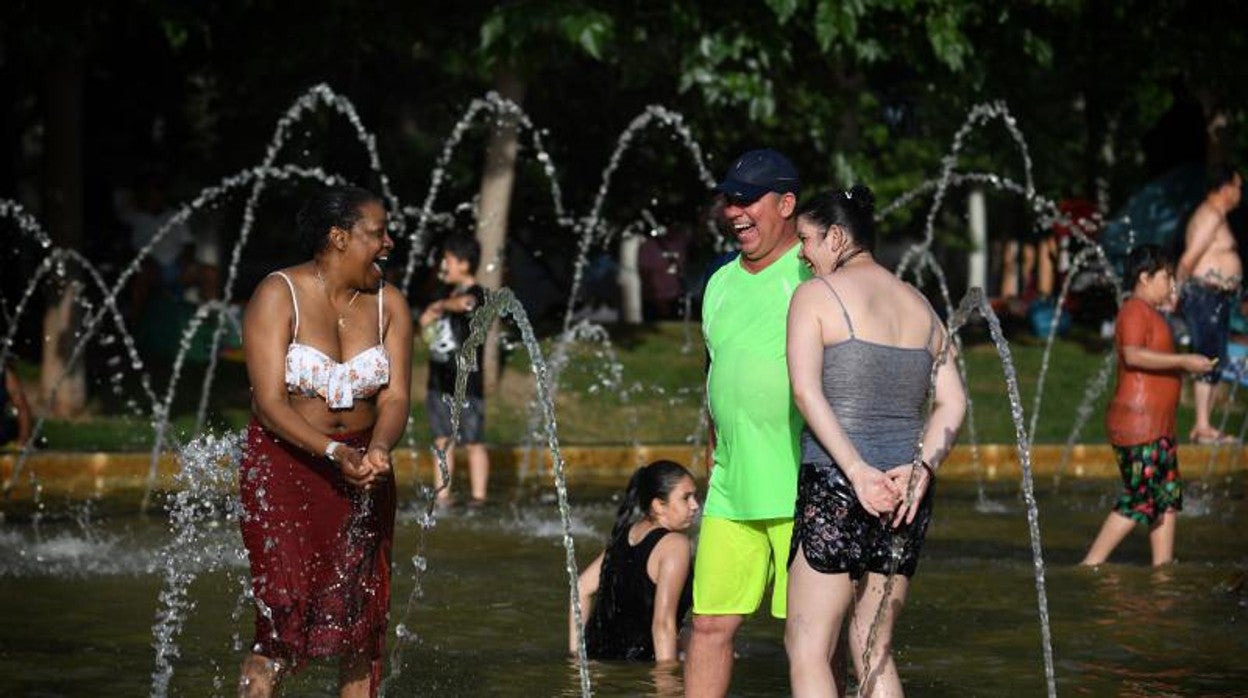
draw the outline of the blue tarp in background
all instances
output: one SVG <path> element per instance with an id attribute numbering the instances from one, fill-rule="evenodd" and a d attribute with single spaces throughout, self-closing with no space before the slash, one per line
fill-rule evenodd
<path id="1" fill-rule="evenodd" d="M 1148 243 L 1159 245 L 1177 258 L 1182 249 L 1186 224 L 1195 207 L 1203 200 L 1206 190 L 1205 168 L 1197 162 L 1174 168 L 1147 184 L 1132 196 L 1108 223 L 1097 238 L 1120 274 L 1123 263 L 1132 246 Z"/>

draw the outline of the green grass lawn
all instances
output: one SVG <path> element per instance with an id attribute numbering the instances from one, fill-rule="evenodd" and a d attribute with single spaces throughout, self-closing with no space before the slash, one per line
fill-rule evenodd
<path id="1" fill-rule="evenodd" d="M 557 388 L 556 412 L 559 440 L 566 444 L 682 442 L 693 437 L 701 410 L 704 354 L 698 327 L 673 322 L 646 326 L 612 328 L 610 343 L 573 346 Z M 153 432 L 142 391 L 133 376 L 127 376 L 114 393 L 110 380 L 95 383 L 90 416 L 71 421 L 49 421 L 45 426 L 48 448 L 60 450 L 139 450 L 151 447 Z M 1109 345 L 1095 336 L 1080 335 L 1054 343 L 1035 441 L 1064 443 L 1070 433 L 1087 386 L 1099 368 Z M 1012 443 L 1015 438 L 1001 362 L 995 349 L 982 331 L 965 334 L 965 360 L 979 443 Z M 528 354 L 518 345 L 506 355 L 499 390 L 488 402 L 487 439 L 497 445 L 523 442 L 535 385 Z M 242 364 L 221 362 L 211 395 L 208 425 L 216 431 L 244 427 L 248 418 L 248 389 Z M 1010 346 L 1029 427 L 1044 343 L 1022 331 L 1013 331 Z M 205 366 L 189 366 L 180 381 L 173 409 L 175 434 L 192 434 Z M 420 448 L 428 443 L 429 435 L 422 398 L 427 352 L 418 345 L 413 358 L 416 385 L 411 433 Z M 1097 400 L 1079 440 L 1086 443 L 1104 443 L 1103 417 L 1108 391 Z M 1188 390 L 1179 414 L 1179 434 L 1185 434 L 1192 419 Z M 1237 397 L 1227 428 L 1237 431 L 1243 419 L 1243 397 Z M 152 379 L 157 394 L 163 396 L 169 378 L 159 368 Z M 543 350 L 549 358 L 553 341 L 543 340 Z M 23 366 L 21 372 L 29 380 L 35 367 Z M 963 442 L 970 438 L 964 425 Z"/>

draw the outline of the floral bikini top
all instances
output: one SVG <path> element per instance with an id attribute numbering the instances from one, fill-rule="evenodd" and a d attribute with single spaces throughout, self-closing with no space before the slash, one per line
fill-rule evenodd
<path id="1" fill-rule="evenodd" d="M 299 314 L 294 285 L 284 272 L 273 272 L 285 280 L 291 292 L 294 309 L 294 334 L 287 350 L 285 365 L 285 381 L 288 392 L 310 397 L 319 397 L 325 400 L 331 409 L 350 409 L 356 398 L 364 399 L 374 395 L 389 382 L 390 372 L 389 357 L 381 341 L 383 332 L 383 305 L 384 289 L 378 291 L 378 343 L 344 362 L 337 362 L 318 349 L 298 342 Z"/>

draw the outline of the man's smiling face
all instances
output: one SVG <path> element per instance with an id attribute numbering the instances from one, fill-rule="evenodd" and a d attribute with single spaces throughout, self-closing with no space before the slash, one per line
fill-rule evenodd
<path id="1" fill-rule="evenodd" d="M 752 202 L 746 202 L 731 196 L 724 197 L 723 214 L 745 260 L 755 263 L 764 263 L 779 255 L 787 246 L 783 244 L 791 237 L 786 227 L 795 207 L 796 201 L 793 194 L 780 194 L 769 192 Z"/>

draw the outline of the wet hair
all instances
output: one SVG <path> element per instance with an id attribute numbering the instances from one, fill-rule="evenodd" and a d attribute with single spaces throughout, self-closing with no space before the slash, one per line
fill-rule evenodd
<path id="1" fill-rule="evenodd" d="M 634 520 L 634 513 L 640 513 L 643 517 L 649 514 L 652 501 L 656 499 L 665 501 L 682 479 L 692 476 L 686 468 L 672 461 L 666 460 L 657 460 L 636 470 L 630 479 L 625 494 L 624 499 L 619 508 L 611 536 L 613 541 L 627 530 Z"/>
<path id="2" fill-rule="evenodd" d="M 1209 171 L 1207 177 L 1207 192 L 1215 192 L 1225 186 L 1232 183 L 1239 174 L 1238 170 L 1230 163 L 1220 163 L 1212 167 Z"/>
<path id="3" fill-rule="evenodd" d="M 448 253 L 460 260 L 467 262 L 469 274 L 475 274 L 480 260 L 481 248 L 476 238 L 466 233 L 458 232 L 452 232 L 443 242 L 441 248 L 444 253 Z"/>
<path id="4" fill-rule="evenodd" d="M 368 190 L 353 186 L 334 186 L 320 189 L 303 204 L 296 217 L 296 228 L 299 240 L 308 254 L 317 255 L 328 247 L 328 232 L 335 227 L 350 231 L 362 216 L 362 210 L 365 205 L 372 202 L 383 204 L 380 197 Z"/>
<path id="5" fill-rule="evenodd" d="M 624 500 L 619 507 L 609 543 L 604 554 L 600 575 L 600 591 L 610 587 L 611 591 L 605 595 L 600 593 L 601 598 L 610 599 L 616 602 L 623 598 L 628 580 L 615 573 L 611 550 L 615 542 L 626 535 L 638 512 L 643 516 L 649 515 L 651 503 L 656 499 L 666 501 L 678 484 L 685 478 L 692 478 L 691 473 L 681 465 L 669 460 L 657 460 L 636 470 L 630 479 L 626 489 Z M 621 608 L 604 605 L 600 611 L 605 619 L 611 619 Z"/>
<path id="6" fill-rule="evenodd" d="M 861 184 L 856 184 L 848 190 L 826 190 L 816 194 L 799 205 L 796 212 L 797 217 L 807 219 L 828 230 L 832 225 L 837 225 L 847 230 L 856 246 L 868 252 L 874 251 L 876 233 L 874 218 L 874 196 L 869 188 Z"/>
<path id="7" fill-rule="evenodd" d="M 1145 274 L 1152 275 L 1163 269 L 1172 269 L 1174 265 L 1169 255 L 1159 246 L 1152 244 L 1142 244 L 1131 250 L 1124 264 L 1124 285 L 1131 290 L 1140 281 L 1140 277 Z"/>

